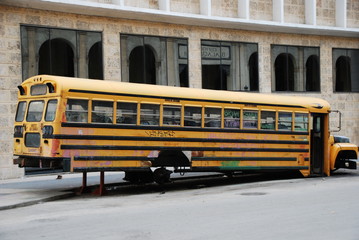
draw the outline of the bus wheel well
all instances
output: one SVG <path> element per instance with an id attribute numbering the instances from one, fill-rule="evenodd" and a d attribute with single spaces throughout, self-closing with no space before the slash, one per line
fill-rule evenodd
<path id="1" fill-rule="evenodd" d="M 164 150 L 159 153 L 159 154 L 157 158 L 152 161 L 152 167 L 177 167 L 190 166 L 190 162 L 189 160 L 183 152 L 179 150 Z"/>

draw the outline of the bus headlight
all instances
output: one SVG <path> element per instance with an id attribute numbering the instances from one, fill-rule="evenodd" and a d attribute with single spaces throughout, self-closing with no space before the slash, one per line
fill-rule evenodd
<path id="1" fill-rule="evenodd" d="M 53 134 L 53 127 L 51 126 L 44 126 L 42 129 L 42 131 L 43 135 L 48 136 Z"/>
<path id="2" fill-rule="evenodd" d="M 14 137 L 17 138 L 23 138 L 24 128 L 23 126 L 15 126 L 14 129 Z"/>

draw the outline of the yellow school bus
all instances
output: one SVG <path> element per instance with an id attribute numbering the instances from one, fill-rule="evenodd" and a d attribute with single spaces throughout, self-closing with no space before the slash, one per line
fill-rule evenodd
<path id="1" fill-rule="evenodd" d="M 41 167 L 60 168 L 70 172 L 117 171 L 126 171 L 126 180 L 134 182 L 149 181 L 163 182 L 169 179 L 169 170 L 177 172 L 222 172 L 228 174 L 236 172 L 285 171 L 299 171 L 303 176 L 320 175 L 329 175 L 337 168 L 356 168 L 356 162 L 349 159 L 357 159 L 359 148 L 344 137 L 330 136 L 329 123 L 330 104 L 322 99 L 242 92 L 221 91 L 150 85 L 41 75 L 29 78 L 18 87 L 18 105 L 15 119 L 14 134 L 14 163 L 22 167 Z"/>

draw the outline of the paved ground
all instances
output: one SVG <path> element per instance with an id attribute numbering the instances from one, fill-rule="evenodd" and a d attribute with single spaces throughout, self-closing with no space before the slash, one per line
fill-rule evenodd
<path id="1" fill-rule="evenodd" d="M 71 198 L 0 211 L 0 240 L 35 239 L 49 239 L 53 240 L 74 239 L 113 239 L 156 240 L 160 239 L 223 240 L 242 239 L 261 240 L 265 239 L 292 240 L 312 239 L 319 240 L 355 240 L 359 239 L 359 171 L 341 170 L 331 177 L 301 178 L 288 178 L 270 175 L 263 177 L 255 175 L 249 176 L 237 176 L 233 178 L 217 177 L 205 178 L 198 180 L 191 180 L 176 181 L 161 187 L 155 184 L 144 185 L 136 187 L 123 185 L 111 185 L 109 195 L 100 198 L 88 194 Z M 35 192 L 50 196 L 52 191 L 64 193 L 63 190 L 81 185 L 81 175 L 65 175 L 62 180 L 57 180 L 55 176 L 28 178 L 0 185 L 1 189 L 5 186 L 9 193 L 0 197 L 3 201 L 10 201 L 11 189 L 19 196 L 28 196 L 28 200 L 32 200 Z M 107 183 L 121 181 L 122 177 L 120 173 L 108 173 Z M 89 177 L 89 183 L 98 184 L 98 175 Z"/>
<path id="2" fill-rule="evenodd" d="M 61 174 L 61 179 L 58 179 L 58 175 L 41 175 L 25 177 L 20 179 L 0 180 L 0 210 L 2 210 L 20 207 L 27 206 L 43 202 L 56 200 L 74 196 L 76 188 L 80 188 L 82 184 L 82 173 L 73 173 L 71 174 Z M 105 184 L 121 182 L 123 181 L 124 174 L 120 172 L 106 172 L 105 177 Z M 90 186 L 98 185 L 100 181 L 99 173 L 88 173 L 88 180 L 87 185 Z"/>

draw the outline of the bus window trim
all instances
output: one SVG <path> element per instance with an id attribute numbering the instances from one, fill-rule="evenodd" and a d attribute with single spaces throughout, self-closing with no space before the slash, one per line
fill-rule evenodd
<path id="1" fill-rule="evenodd" d="M 183 107 L 183 127 L 198 128 L 203 128 L 203 119 L 204 109 L 202 105 L 188 104 L 184 104 Z M 185 125 L 185 119 L 186 117 L 185 112 L 185 108 L 187 107 L 191 107 L 200 108 L 201 110 L 201 119 L 200 117 L 201 121 L 200 126 L 191 126 Z"/>
<path id="2" fill-rule="evenodd" d="M 115 102 L 114 100 L 102 100 L 92 99 L 91 102 L 91 123 L 100 124 L 114 124 L 114 117 L 113 119 Z M 94 111 L 93 109 L 94 105 L 93 102 L 105 102 L 112 103 L 112 109 L 111 114 L 112 112 L 111 116 L 112 118 L 111 120 L 113 121 L 109 122 L 93 122 L 93 113 L 97 114 L 98 113 L 106 113 L 108 112 L 104 112 Z"/>
<path id="3" fill-rule="evenodd" d="M 15 118 L 15 122 L 22 122 L 26 119 L 25 118 L 27 115 L 28 102 L 26 101 L 19 101 L 17 105 L 17 108 Z M 24 109 L 24 111 L 22 113 L 22 120 L 17 120 L 19 111 L 20 103 L 24 103 L 25 104 Z"/>
<path id="4" fill-rule="evenodd" d="M 242 128 L 240 129 L 248 130 L 252 130 L 257 129 L 255 130 L 260 130 L 259 127 L 258 120 L 259 122 L 259 115 L 260 109 L 258 108 L 243 108 L 241 112 L 241 126 Z M 257 128 L 246 128 L 244 125 L 245 120 L 244 117 L 244 112 L 247 111 L 253 111 L 257 112 Z"/>
<path id="5" fill-rule="evenodd" d="M 273 112 L 275 114 L 274 125 L 274 129 L 262 129 L 262 122 L 259 123 L 261 124 L 260 125 L 260 130 L 267 131 L 275 131 L 279 130 L 277 128 L 277 121 L 278 117 L 277 119 L 278 116 L 277 111 L 274 109 L 261 109 L 260 111 L 260 115 L 259 117 L 260 121 L 261 121 L 262 121 L 262 116 L 262 112 Z"/>
<path id="6" fill-rule="evenodd" d="M 310 129 L 310 114 L 309 112 L 299 111 L 294 111 L 294 130 L 296 132 L 308 132 Z M 307 115 L 307 119 L 308 121 L 306 122 L 307 124 L 307 130 L 301 131 L 295 129 L 295 125 L 297 121 L 295 119 L 296 119 L 296 115 L 297 113 L 300 114 L 305 114 Z M 305 122 L 299 122 L 301 123 L 305 123 Z"/>
<path id="7" fill-rule="evenodd" d="M 277 121 L 277 125 L 278 131 L 291 132 L 293 132 L 293 116 L 294 112 L 289 110 L 279 110 L 278 112 Z M 280 113 L 291 113 L 291 128 L 289 129 L 280 129 L 279 126 L 279 117 Z M 288 121 L 283 121 L 286 122 L 290 122 Z"/>
<path id="8" fill-rule="evenodd" d="M 46 108 L 44 117 L 44 121 L 47 122 L 54 122 L 56 118 L 57 114 L 59 100 L 57 99 L 48 99 L 46 103 Z M 49 103 L 52 101 L 56 101 L 56 107 L 54 113 L 54 118 L 53 116 L 52 120 L 47 120 L 47 118 Z"/>
<path id="9" fill-rule="evenodd" d="M 204 128 L 213 129 L 222 129 L 223 127 L 223 107 L 219 106 L 216 106 L 206 105 L 202 108 L 204 109 L 203 112 L 203 119 L 204 125 L 203 123 L 204 127 L 203 125 Z M 206 119 L 208 119 L 206 115 L 206 109 L 219 109 L 220 111 L 219 123 L 220 123 L 219 127 L 216 127 L 206 126 Z"/>
<path id="10" fill-rule="evenodd" d="M 139 125 L 144 126 L 148 126 L 153 127 L 160 126 L 161 114 L 161 104 L 158 102 L 152 102 L 142 101 L 138 103 L 139 109 L 138 113 L 139 117 Z M 158 124 L 154 125 L 150 124 L 149 125 L 143 124 L 141 124 L 141 120 L 142 120 L 141 116 L 145 116 L 146 114 L 145 115 L 141 114 L 142 106 L 144 104 L 151 105 L 155 105 L 159 107 L 158 120 Z M 147 115 L 150 116 L 156 116 L 158 115 L 152 114 Z"/>
<path id="11" fill-rule="evenodd" d="M 90 120 L 89 113 L 89 109 L 91 109 L 91 102 L 89 98 L 79 98 L 75 97 L 77 98 L 65 98 L 66 102 L 65 108 L 64 112 L 66 116 L 66 122 L 73 123 L 90 123 L 89 120 Z M 67 110 L 66 108 L 68 104 L 69 100 L 78 100 L 87 101 L 87 111 L 80 111 L 83 113 L 87 113 L 87 117 L 85 122 L 79 121 L 69 121 L 69 120 L 66 114 L 68 113 L 66 112 L 75 112 L 80 110 Z"/>
<path id="12" fill-rule="evenodd" d="M 177 127 L 182 127 L 183 109 L 183 105 L 181 104 L 170 104 L 164 103 L 162 104 L 161 105 L 161 109 L 160 109 L 161 114 L 160 121 L 160 126 Z M 163 122 L 165 116 L 164 114 L 164 110 L 165 106 L 172 106 L 179 107 L 180 111 L 180 124 L 178 125 L 173 125 L 163 124 L 164 120 Z"/>
<path id="13" fill-rule="evenodd" d="M 41 122 L 43 120 L 44 114 L 45 105 L 45 101 L 43 99 L 35 100 L 37 99 L 30 101 L 29 101 L 27 109 L 26 118 L 26 122 Z M 31 113 L 30 110 L 31 103 L 35 103 L 33 102 L 39 102 L 43 103 L 41 115 L 41 118 L 37 121 L 29 121 L 29 113 Z"/>
<path id="14" fill-rule="evenodd" d="M 240 130 L 241 129 L 242 113 L 241 114 L 242 110 L 240 107 L 224 107 L 223 110 L 223 129 L 225 129 Z M 238 128 L 235 128 L 225 127 L 225 119 L 226 121 L 225 112 L 226 109 L 233 110 L 238 110 L 239 112 L 238 125 L 239 123 Z"/>
<path id="15" fill-rule="evenodd" d="M 123 125 L 125 126 L 130 125 L 134 126 L 138 125 L 139 106 L 140 105 L 139 102 L 135 101 L 131 101 L 119 100 L 120 101 L 115 101 L 115 105 L 114 112 L 115 112 L 114 114 L 116 115 L 115 118 L 116 119 L 115 124 L 119 125 Z M 126 104 L 127 103 L 132 104 L 136 104 L 136 110 L 134 114 L 131 113 L 130 115 L 133 116 L 135 116 L 135 123 L 118 123 L 117 121 L 118 115 L 117 111 L 118 109 L 119 103 L 121 104 L 122 103 Z"/>

